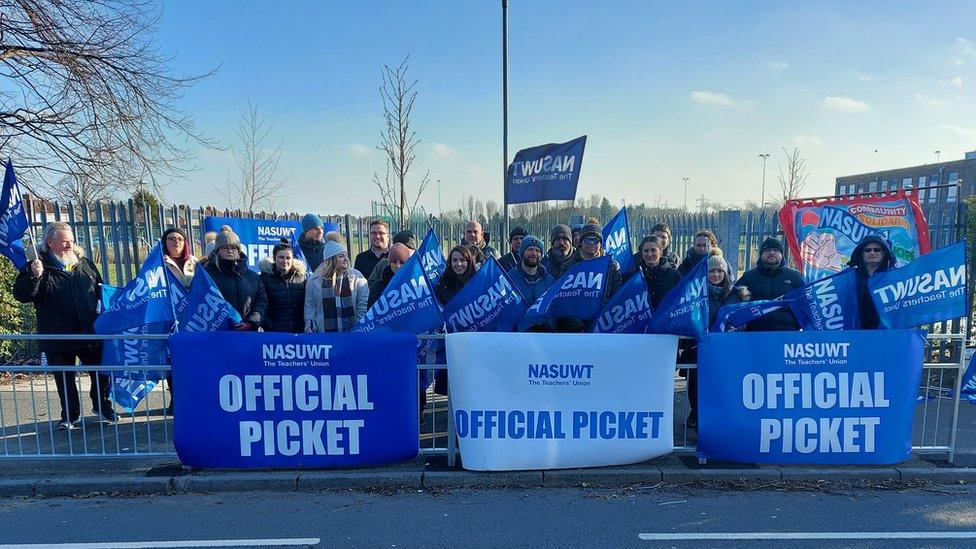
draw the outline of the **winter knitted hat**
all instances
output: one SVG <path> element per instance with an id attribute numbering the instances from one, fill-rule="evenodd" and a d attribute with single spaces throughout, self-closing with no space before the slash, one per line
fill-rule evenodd
<path id="1" fill-rule="evenodd" d="M 728 267 L 726 262 L 724 258 L 720 255 L 711 255 L 708 259 L 707 267 L 709 272 L 713 269 L 720 269 L 724 271 L 728 274 Z"/>
<path id="2" fill-rule="evenodd" d="M 310 230 L 317 227 L 324 228 L 324 225 L 321 219 L 317 214 L 312 213 L 308 213 L 301 219 L 303 235 Z"/>
<path id="3" fill-rule="evenodd" d="M 766 250 L 773 249 L 780 251 L 781 253 L 785 253 L 783 245 L 778 239 L 771 237 L 765 240 L 761 245 L 759 249 L 759 254 L 762 255 Z"/>
<path id="4" fill-rule="evenodd" d="M 554 243 L 558 238 L 564 238 L 572 242 L 572 232 L 571 228 L 567 225 L 563 224 L 558 224 L 551 229 L 551 233 L 550 244 Z"/>
<path id="5" fill-rule="evenodd" d="M 326 240 L 323 250 L 323 260 L 327 260 L 336 256 L 342 253 L 348 253 L 345 247 L 341 242 L 341 234 L 337 232 L 330 232 L 325 236 Z"/>
<path id="6" fill-rule="evenodd" d="M 526 235 L 522 240 L 521 244 L 519 248 L 519 257 L 521 258 L 529 248 L 534 247 L 539 249 L 541 254 L 545 252 L 544 246 L 541 240 L 536 237 L 531 235 Z"/>
<path id="7" fill-rule="evenodd" d="M 215 240 L 214 248 L 217 250 L 227 246 L 235 248 L 239 250 L 241 249 L 241 242 L 239 237 L 233 231 L 231 227 L 227 225 L 222 225 L 218 234 Z"/>

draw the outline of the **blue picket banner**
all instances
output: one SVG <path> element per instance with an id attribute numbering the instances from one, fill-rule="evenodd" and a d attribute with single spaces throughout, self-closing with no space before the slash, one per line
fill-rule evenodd
<path id="1" fill-rule="evenodd" d="M 219 289 L 204 268 L 195 269 L 190 289 L 178 302 L 175 307 L 179 330 L 193 332 L 210 332 L 230 329 L 242 321 L 240 314 L 229 303 L 225 301 Z"/>
<path id="2" fill-rule="evenodd" d="M 682 335 L 699 339 L 708 331 L 709 309 L 707 285 L 707 269 L 708 261 L 702 260 L 667 293 L 655 311 L 648 325 L 647 333 Z"/>
<path id="3" fill-rule="evenodd" d="M 258 265 L 261 259 L 271 256 L 273 247 L 281 242 L 282 237 L 289 240 L 293 248 L 293 256 L 305 262 L 304 256 L 298 244 L 298 240 L 302 233 L 301 222 L 289 220 L 270 220 L 207 216 L 204 220 L 204 231 L 209 232 L 219 232 L 221 225 L 228 225 L 240 239 L 243 253 L 247 258 L 248 266 L 252 271 L 259 272 Z M 340 230 L 339 224 L 333 223 L 324 223 L 324 229 L 326 233 Z"/>
<path id="4" fill-rule="evenodd" d="M 783 300 L 790 302 L 790 308 L 803 330 L 855 330 L 860 328 L 860 314 L 857 290 L 856 269 L 848 268 L 838 273 L 822 278 L 803 287 L 792 290 L 783 296 Z"/>
<path id="5" fill-rule="evenodd" d="M 173 321 L 175 317 L 170 295 L 167 274 L 168 270 L 163 263 L 161 244 L 157 243 L 150 252 L 135 278 L 126 284 L 124 288 L 115 294 L 110 308 L 101 313 L 94 323 L 94 331 L 99 334 L 108 334 L 121 333 L 126 330 L 146 325 Z"/>
<path id="6" fill-rule="evenodd" d="M 609 270 L 612 259 L 608 254 L 600 257 L 580 262 L 573 266 L 550 286 L 536 302 L 530 306 L 520 324 L 526 326 L 531 326 L 544 321 L 567 317 L 587 321 L 594 319 L 601 311 L 606 290 L 609 283 Z"/>
<path id="7" fill-rule="evenodd" d="M 629 273 L 634 266 L 634 254 L 631 242 L 631 237 L 626 208 L 622 208 L 604 227 L 602 234 L 604 242 L 603 246 L 605 251 L 618 263 L 621 273 Z"/>
<path id="8" fill-rule="evenodd" d="M 25 249 L 22 238 L 29 227 L 24 206 L 22 200 L 22 196 L 11 161 L 8 159 L 5 170 L 3 185 L 0 191 L 0 253 L 9 258 L 17 269 L 21 269 L 27 262 Z"/>
<path id="9" fill-rule="evenodd" d="M 565 143 L 543 145 L 521 150 L 516 155 L 507 171 L 505 185 L 505 201 L 509 204 L 515 204 L 551 200 L 575 200 L 586 140 L 586 135 Z"/>
<path id="10" fill-rule="evenodd" d="M 439 238 L 431 227 L 426 234 L 420 246 L 417 251 L 425 274 L 431 288 L 435 287 L 446 269 L 446 264 Z M 369 273 L 364 273 L 365 276 L 369 276 Z"/>
<path id="11" fill-rule="evenodd" d="M 502 332 L 513 331 L 528 308 L 524 300 L 506 273 L 500 267 L 494 257 L 488 256 L 477 272 L 453 298 L 444 306 L 443 313 L 448 333 L 469 331 L 474 332 Z"/>
<path id="12" fill-rule="evenodd" d="M 174 441 L 179 459 L 186 466 L 212 468 L 269 468 L 347 467 L 387 463 L 413 458 L 418 454 L 419 426 L 414 336 L 394 333 L 354 334 L 345 333 L 307 334 L 217 332 L 174 334 L 170 339 L 174 384 L 179 387 L 179 397 L 174 402 Z M 382 351 L 382 360 L 377 359 L 378 350 Z"/>
<path id="13" fill-rule="evenodd" d="M 961 241 L 928 253 L 903 267 L 875 274 L 868 279 L 868 286 L 882 326 L 892 329 L 916 327 L 925 324 L 959 318 L 968 315 L 965 242 Z"/>
<path id="14" fill-rule="evenodd" d="M 628 333 L 645 333 L 653 314 L 649 301 L 648 288 L 641 272 L 637 271 L 630 276 L 620 287 L 611 299 L 607 301 L 592 328 L 592 333 L 615 333 L 619 334 Z"/>
<path id="15" fill-rule="evenodd" d="M 710 333 L 699 343 L 698 457 L 709 459 L 750 463 L 833 465 L 895 464 L 909 459 L 915 403 L 921 376 L 924 337 L 916 330 L 878 331 L 847 331 L 753 332 L 726 334 Z"/>
<path id="16" fill-rule="evenodd" d="M 961 396 L 962 398 L 970 401 L 971 403 L 976 404 L 976 353 L 970 359 L 968 366 L 961 381 Z"/>

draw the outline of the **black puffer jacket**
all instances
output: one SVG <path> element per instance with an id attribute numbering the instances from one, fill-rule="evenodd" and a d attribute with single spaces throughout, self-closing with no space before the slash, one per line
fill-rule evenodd
<path id="1" fill-rule="evenodd" d="M 304 313 L 305 285 L 307 278 L 306 266 L 299 260 L 294 261 L 292 270 L 284 276 L 279 270 L 269 256 L 259 263 L 260 279 L 267 295 L 268 304 L 263 324 L 264 331 L 275 332 L 304 333 Z"/>
<path id="2" fill-rule="evenodd" d="M 785 266 L 785 256 L 780 265 L 774 268 L 763 265 L 760 257 L 757 263 L 757 267 L 746 271 L 740 279 L 735 283 L 736 287 L 747 287 L 753 301 L 776 299 L 793 290 L 805 285 L 802 274 L 798 271 Z M 795 331 L 800 329 L 799 323 L 789 308 L 784 308 L 767 314 L 762 317 L 751 322 L 746 326 L 746 331 Z M 738 301 L 734 298 L 729 301 Z"/>
<path id="3" fill-rule="evenodd" d="M 681 274 L 670 263 L 664 262 L 663 257 L 656 267 L 649 267 L 643 264 L 640 267 L 642 275 L 648 288 L 648 299 L 653 308 L 657 308 L 666 295 L 681 279 Z"/>
<path id="4" fill-rule="evenodd" d="M 207 261 L 205 268 L 218 287 L 224 299 L 234 307 L 245 321 L 251 322 L 257 327 L 261 326 L 265 315 L 268 302 L 265 289 L 257 273 L 248 269 L 246 256 L 241 253 L 241 259 L 232 262 L 224 260 L 216 255 Z"/>
<path id="5" fill-rule="evenodd" d="M 33 278 L 29 262 L 19 273 L 13 285 L 13 295 L 20 303 L 34 303 L 37 319 L 37 334 L 92 334 L 94 322 L 98 315 L 98 305 L 101 298 L 101 276 L 95 264 L 81 255 L 81 248 L 76 248 L 80 261 L 70 272 L 66 272 L 47 251 L 39 251 L 38 256 L 44 268 L 41 278 Z M 66 341 L 40 340 L 39 350 L 46 353 L 81 351 L 101 348 L 100 341 Z"/>
<path id="6" fill-rule="evenodd" d="M 553 278 L 557 279 L 565 273 L 573 263 L 574 252 L 572 249 L 568 255 L 561 255 L 551 248 L 546 254 L 542 260 L 542 264 Z"/>

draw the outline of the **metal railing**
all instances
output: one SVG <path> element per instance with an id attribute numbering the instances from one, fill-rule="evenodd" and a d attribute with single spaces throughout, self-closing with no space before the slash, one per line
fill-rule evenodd
<path id="1" fill-rule="evenodd" d="M 100 372 L 129 372 L 133 367 L 120 365 L 54 365 L 22 364 L 0 366 L 0 371 L 14 374 L 10 384 L 0 386 L 0 459 L 25 458 L 57 459 L 107 457 L 174 457 L 172 416 L 168 410 L 170 399 L 161 381 L 132 412 L 109 424 L 101 422 L 95 407 L 91 406 L 94 416 L 82 415 L 77 428 L 59 431 L 57 427 L 61 404 L 53 388 L 55 376 L 96 370 Z M 962 377 L 966 367 L 964 350 L 965 338 L 962 334 L 929 334 L 918 404 L 916 408 L 912 447 L 914 453 L 945 454 L 950 463 L 954 462 Z M 458 453 L 450 394 L 438 395 L 425 382 L 433 379 L 438 371 L 446 370 L 447 364 L 417 364 L 418 385 L 426 397 L 426 405 L 421 407 L 419 449 L 422 455 L 445 455 L 449 466 L 454 466 Z M 684 382 L 679 379 L 676 383 L 674 409 L 674 452 L 688 454 L 695 452 L 696 431 L 687 424 L 688 407 Z M 62 335 L 0 334 L 0 340 L 59 340 L 166 339 L 168 335 Z M 82 375 L 70 381 L 76 383 L 82 412 L 86 409 L 85 397 L 92 382 L 100 389 L 97 375 L 86 385 Z M 164 373 L 171 370 L 170 364 L 158 364 L 138 368 Z M 677 364 L 678 369 L 695 370 L 697 364 Z M 423 339 L 441 339 L 444 335 L 422 335 Z M 25 375 L 25 379 L 16 379 L 17 374 Z"/>

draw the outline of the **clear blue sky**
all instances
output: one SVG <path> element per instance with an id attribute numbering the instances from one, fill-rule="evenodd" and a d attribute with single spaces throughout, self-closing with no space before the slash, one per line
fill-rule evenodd
<path id="1" fill-rule="evenodd" d="M 596 2 L 510 0 L 510 156 L 520 148 L 589 135 L 579 194 L 603 193 L 613 201 L 682 204 L 682 177 L 690 177 L 689 194 L 729 203 L 760 198 L 761 152 L 770 153 L 766 189 L 774 188 L 783 147 L 800 146 L 809 167 L 808 196 L 830 193 L 836 176 L 935 161 L 935 149 L 950 160 L 976 148 L 976 2 L 713 2 L 695 6 L 639 1 Z M 177 73 L 199 73 L 220 65 L 219 72 L 188 91 L 182 104 L 209 136 L 232 145 L 238 118 L 250 99 L 274 125 L 272 137 L 283 140 L 280 174 L 289 175 L 288 194 L 275 205 L 280 209 L 363 213 L 377 194 L 370 180 L 384 160 L 375 149 L 383 123 L 379 95 L 380 67 L 411 55 L 411 74 L 420 81 L 413 123 L 422 142 L 415 167 L 416 180 L 427 170 L 442 183 L 443 208 L 454 208 L 467 193 L 501 202 L 501 9 L 498 0 L 393 2 L 166 1 L 157 44 L 172 56 Z M 234 163 L 227 152 L 202 150 L 196 162 L 200 170 L 167 189 L 167 199 L 197 204 L 221 202 L 210 184 L 221 184 Z M 420 203 L 437 212 L 438 190 L 432 186 Z"/>

